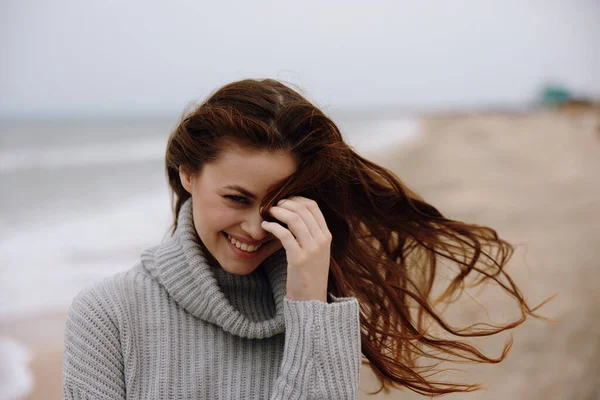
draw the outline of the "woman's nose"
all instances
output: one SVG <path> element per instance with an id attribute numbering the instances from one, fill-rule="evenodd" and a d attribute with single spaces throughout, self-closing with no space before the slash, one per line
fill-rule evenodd
<path id="1" fill-rule="evenodd" d="M 242 224 L 241 228 L 250 236 L 255 240 L 259 241 L 264 239 L 268 234 L 268 232 L 262 228 L 261 224 L 263 219 L 258 212 L 249 218 Z"/>

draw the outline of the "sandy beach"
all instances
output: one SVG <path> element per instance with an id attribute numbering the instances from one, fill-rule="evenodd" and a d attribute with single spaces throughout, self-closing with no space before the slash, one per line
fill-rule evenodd
<path id="1" fill-rule="evenodd" d="M 486 390 L 468 394 L 448 395 L 446 399 L 515 399 L 592 400 L 600 397 L 600 292 L 597 288 L 600 274 L 600 115 L 592 113 L 568 114 L 543 112 L 530 114 L 498 114 L 424 117 L 422 137 L 407 146 L 367 155 L 371 159 L 394 171 L 401 180 L 450 218 L 493 227 L 500 236 L 517 246 L 508 270 L 533 306 L 554 294 L 559 295 L 539 311 L 556 322 L 550 323 L 532 319 L 513 331 L 514 345 L 506 360 L 498 365 L 454 365 L 465 371 L 451 374 L 452 379 L 459 382 L 482 382 Z M 61 310 L 32 317 L 16 318 L 0 324 L 0 336 L 16 339 L 31 350 L 33 358 L 29 365 L 34 379 L 34 390 L 26 399 L 60 399 L 63 330 L 66 310 Z M 489 316 L 469 297 L 453 306 L 448 315 L 455 326 L 487 318 L 496 323 L 507 321 L 519 315 L 515 303 L 498 291 L 491 290 L 478 293 L 477 301 L 487 306 Z M 498 356 L 509 333 L 477 342 L 487 354 Z M 372 397 L 361 392 L 360 399 L 419 399 L 424 397 L 406 390 Z M 363 367 L 360 388 L 364 392 L 375 388 L 370 372 Z"/>

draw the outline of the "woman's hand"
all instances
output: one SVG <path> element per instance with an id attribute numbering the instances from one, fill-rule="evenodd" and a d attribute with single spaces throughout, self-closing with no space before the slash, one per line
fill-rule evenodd
<path id="1" fill-rule="evenodd" d="M 286 256 L 288 264 L 287 285 L 287 298 L 293 300 L 319 300 L 327 303 L 327 289 L 332 236 L 328 229 L 324 216 L 315 201 L 301 196 L 296 196 L 282 200 L 269 210 L 271 215 L 287 225 L 289 230 L 278 223 L 263 221 L 262 227 L 280 240 L 286 251 Z"/>

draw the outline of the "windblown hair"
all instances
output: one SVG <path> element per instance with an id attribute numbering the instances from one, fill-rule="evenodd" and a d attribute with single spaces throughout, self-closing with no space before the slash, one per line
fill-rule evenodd
<path id="1" fill-rule="evenodd" d="M 274 219 L 265 211 L 281 199 L 296 195 L 308 197 L 317 202 L 333 235 L 328 291 L 338 297 L 357 297 L 360 307 L 362 353 L 381 385 L 378 391 L 406 387 L 421 394 L 432 395 L 478 390 L 479 385 L 443 382 L 430 379 L 439 362 L 447 360 L 493 363 L 503 361 L 513 342 L 508 340 L 499 358 L 489 357 L 460 338 L 492 335 L 518 326 L 529 316 L 534 316 L 535 309 L 528 306 L 521 293 L 504 269 L 515 249 L 492 229 L 445 218 L 438 210 L 409 189 L 390 171 L 360 156 L 344 141 L 338 128 L 326 115 L 297 92 L 276 80 L 240 80 L 226 85 L 184 115 L 169 139 L 166 156 L 166 171 L 171 189 L 175 230 L 181 206 L 190 196 L 181 183 L 178 170 L 181 165 L 193 173 L 199 173 L 205 164 L 214 161 L 230 142 L 253 149 L 289 152 L 298 162 L 298 170 L 270 191 L 262 201 L 261 215 L 266 220 Z M 464 328 L 453 327 L 442 317 L 439 305 L 454 302 L 467 286 L 494 282 L 521 305 L 521 318 L 505 325 L 474 325 Z M 440 282 L 438 264 L 443 260 L 457 266 L 458 274 L 448 283 Z M 423 359 L 435 361 L 433 365 L 423 366 Z"/>

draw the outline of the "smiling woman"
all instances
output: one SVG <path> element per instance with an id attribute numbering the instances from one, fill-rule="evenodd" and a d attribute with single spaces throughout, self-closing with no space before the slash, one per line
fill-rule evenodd
<path id="1" fill-rule="evenodd" d="M 424 368 L 424 361 L 450 360 L 494 363 L 504 359 L 510 343 L 499 358 L 490 358 L 463 340 L 467 337 L 492 335 L 517 326 L 534 313 L 504 269 L 514 249 L 492 229 L 447 219 L 435 208 L 405 186 L 393 173 L 361 157 L 344 141 L 336 125 L 316 107 L 284 84 L 269 79 L 234 82 L 221 88 L 184 117 L 169 138 L 165 160 L 174 217 L 172 236 L 144 252 L 140 264 L 81 292 L 73 302 L 66 327 L 63 392 L 66 399 L 203 399 L 226 398 L 261 399 L 355 399 L 358 393 L 359 373 L 363 356 L 384 389 L 402 386 L 427 395 L 476 390 L 476 385 L 445 382 L 431 378 L 434 367 Z M 523 318 L 498 326 L 453 327 L 442 317 L 439 305 L 453 302 L 465 286 L 492 282 L 518 302 Z M 438 261 L 455 264 L 458 271 L 453 279 L 437 272 Z"/>
<path id="2" fill-rule="evenodd" d="M 212 265 L 221 267 L 230 273 L 246 275 L 252 272 L 269 256 L 282 247 L 280 242 L 262 227 L 259 209 L 261 202 L 268 190 L 294 173 L 297 167 L 296 162 L 289 153 L 252 150 L 240 146 L 233 142 L 223 143 L 224 148 L 215 161 L 206 164 L 199 173 L 187 172 L 185 165 L 179 168 L 180 181 L 185 189 L 195 199 L 192 203 L 194 224 L 200 240 Z M 252 246 L 252 252 L 247 248 Z"/>

